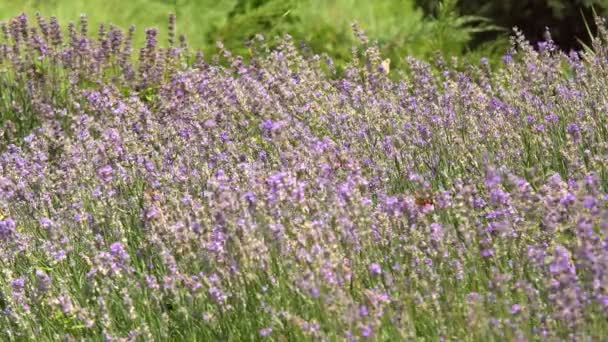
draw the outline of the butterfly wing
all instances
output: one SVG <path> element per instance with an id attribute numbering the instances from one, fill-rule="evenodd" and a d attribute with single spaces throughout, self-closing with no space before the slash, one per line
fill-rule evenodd
<path id="1" fill-rule="evenodd" d="M 390 71 L 390 58 L 389 60 L 388 58 L 383 61 L 382 61 L 381 65 L 382 71 L 386 74 L 388 74 Z"/>

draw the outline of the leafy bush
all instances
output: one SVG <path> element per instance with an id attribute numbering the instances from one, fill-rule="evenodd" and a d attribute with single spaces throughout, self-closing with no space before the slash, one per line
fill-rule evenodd
<path id="1" fill-rule="evenodd" d="M 442 3 L 436 16 L 422 20 L 413 10 L 409 0 L 400 0 L 370 5 L 369 10 L 376 12 L 371 20 L 361 20 L 367 1 L 355 0 L 348 5 L 348 1 L 329 2 L 310 0 L 300 2 L 277 0 L 239 0 L 228 14 L 223 24 L 212 30 L 208 38 L 209 45 L 221 40 L 222 44 L 237 55 L 249 56 L 250 50 L 243 44 L 262 31 L 269 40 L 270 46 L 276 46 L 272 39 L 287 32 L 298 42 L 304 42 L 314 51 L 327 53 L 342 68 L 351 58 L 352 47 L 357 44 L 350 31 L 350 21 L 357 19 L 370 37 L 378 42 L 387 57 L 391 59 L 394 66 L 400 66 L 404 57 L 410 55 L 429 58 L 437 52 L 447 56 L 463 54 L 476 33 L 491 31 L 498 29 L 483 18 L 471 15 L 462 16 L 457 13 L 454 1 L 449 0 Z M 495 50 L 481 48 L 480 54 L 496 55 Z M 506 45 L 506 39 L 495 43 L 502 51 Z M 367 25 L 376 21 L 383 22 L 368 29 Z M 343 19 L 336 19 L 336 13 L 342 13 Z M 322 13 L 335 13 L 328 17 Z"/>
<path id="2" fill-rule="evenodd" d="M 458 0 L 457 5 L 458 11 L 463 15 L 475 15 L 487 18 L 497 25 L 510 29 L 516 26 L 533 42 L 544 40 L 544 35 L 547 27 L 550 28 L 552 37 L 560 47 L 566 50 L 573 48 L 580 48 L 579 39 L 589 45 L 591 38 L 586 26 L 586 21 L 592 22 L 594 7 L 598 14 L 606 14 L 606 0 L 560 0 L 544 1 L 516 0 L 493 1 L 479 0 Z M 441 0 L 415 0 L 417 6 L 423 9 L 424 13 L 431 16 L 436 15 Z M 477 36 L 476 43 L 489 40 L 496 39 L 497 33 L 486 32 Z"/>

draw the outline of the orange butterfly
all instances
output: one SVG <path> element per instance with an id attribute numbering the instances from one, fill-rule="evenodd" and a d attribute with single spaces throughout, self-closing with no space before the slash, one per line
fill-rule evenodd
<path id="1" fill-rule="evenodd" d="M 434 205 L 434 198 L 430 197 L 416 197 L 415 199 L 415 203 L 419 206 Z"/>
<path id="2" fill-rule="evenodd" d="M 416 204 L 419 208 L 420 209 L 424 211 L 429 211 L 434 209 L 435 199 L 433 194 L 431 193 L 420 194 L 419 192 L 415 194 L 415 202 Z"/>

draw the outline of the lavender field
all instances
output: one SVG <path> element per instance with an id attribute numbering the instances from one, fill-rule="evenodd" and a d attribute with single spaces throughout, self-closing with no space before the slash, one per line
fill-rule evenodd
<path id="1" fill-rule="evenodd" d="M 249 58 L 235 56 L 218 44 L 216 56 L 203 56 L 174 33 L 174 17 L 169 18 L 169 43 L 157 42 L 157 29 L 146 29 L 146 46 L 133 46 L 134 29 L 124 32 L 110 25 L 92 30 L 83 16 L 80 23 L 61 26 L 55 18 L 18 16 L 1 26 L 0 37 L 0 279 L 0 340 L 215 341 L 404 341 L 554 341 L 558 340 L 599 341 L 608 335 L 608 31 L 601 29 L 590 50 L 565 54 L 549 40 L 534 46 L 517 34 L 497 69 L 484 60 L 473 66 L 448 57 L 426 62 L 407 57 L 407 70 L 389 70 L 380 49 L 354 24 L 353 29 L 360 43 L 344 70 L 285 35 L 279 41 L 259 35 L 249 43 Z"/>

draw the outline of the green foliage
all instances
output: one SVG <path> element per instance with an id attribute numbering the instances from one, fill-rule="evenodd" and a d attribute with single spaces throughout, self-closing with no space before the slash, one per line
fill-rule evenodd
<path id="1" fill-rule="evenodd" d="M 159 42 L 164 44 L 167 40 L 167 19 L 168 13 L 175 13 L 177 17 L 177 33 L 185 35 L 192 46 L 205 47 L 207 33 L 216 25 L 220 25 L 225 19 L 226 13 L 232 8 L 233 0 L 225 1 L 203 0 L 133 0 L 129 1 L 115 0 L 58 0 L 52 1 L 30 0 L 21 0 L 17 1 L 0 1 L 0 21 L 4 21 L 22 12 L 26 13 L 30 18 L 34 18 L 35 13 L 39 12 L 45 16 L 57 16 L 62 25 L 70 22 L 78 22 L 80 14 L 86 13 L 90 23 L 90 31 L 95 32 L 100 23 L 112 23 L 125 31 L 132 24 L 136 26 L 134 46 L 141 46 L 144 41 L 144 29 L 148 27 L 156 27 L 160 29 Z"/>
<path id="2" fill-rule="evenodd" d="M 211 46 L 217 41 L 222 41 L 226 48 L 234 53 L 241 55 L 247 55 L 247 48 L 244 43 L 258 33 L 262 33 L 268 36 L 280 35 L 281 31 L 285 31 L 300 22 L 299 18 L 291 13 L 295 5 L 295 0 L 238 0 L 230 11 L 226 15 L 227 19 L 224 24 L 214 29 L 208 37 L 208 42 Z"/>
<path id="3" fill-rule="evenodd" d="M 518 0 L 491 1 L 479 0 L 459 0 L 456 5 L 458 10 L 464 15 L 477 15 L 488 18 L 494 23 L 507 29 L 519 27 L 530 40 L 536 41 L 543 39 L 546 27 L 550 28 L 552 37 L 562 48 L 567 49 L 580 47 L 578 39 L 588 43 L 590 39 L 585 26 L 585 19 L 592 19 L 594 7 L 602 15 L 606 14 L 607 0 L 558 0 L 540 1 Z M 436 15 L 441 0 L 415 0 L 416 5 L 428 16 Z M 501 33 L 495 32 L 486 32 L 477 36 L 473 44 L 479 44 L 496 38 Z"/>
<path id="4" fill-rule="evenodd" d="M 446 0 L 439 3 L 437 8 L 436 15 L 430 20 L 425 21 L 426 26 L 423 31 L 428 33 L 426 37 L 429 41 L 432 49 L 440 51 L 445 55 L 451 55 L 463 53 L 463 48 L 472 40 L 475 34 L 489 32 L 502 31 L 499 27 L 492 24 L 491 21 L 481 16 L 473 15 L 460 15 L 457 5 L 457 0 Z"/>
<path id="5" fill-rule="evenodd" d="M 228 14 L 225 22 L 213 30 L 208 38 L 209 45 L 220 40 L 230 51 L 246 56 L 248 52 L 243 43 L 258 33 L 262 33 L 267 37 L 274 37 L 286 32 L 292 35 L 296 41 L 303 41 L 315 52 L 327 52 L 339 65 L 343 65 L 351 57 L 351 47 L 357 44 L 350 28 L 352 21 L 356 19 L 371 39 L 377 41 L 385 56 L 391 58 L 393 67 L 398 67 L 403 58 L 408 55 L 429 58 L 438 51 L 445 55 L 460 55 L 466 52 L 467 45 L 476 33 L 498 30 L 498 27 L 493 25 L 485 18 L 473 15 L 459 16 L 455 1 L 447 0 L 440 5 L 437 15 L 431 18 L 424 18 L 412 8 L 411 0 L 399 0 L 371 3 L 359 0 L 343 0 L 332 2 L 313 0 L 302 1 L 262 0 L 239 0 Z M 502 40 L 496 45 L 503 49 L 507 40 Z M 484 47 L 483 53 L 493 55 L 492 50 Z"/>
<path id="6" fill-rule="evenodd" d="M 377 41 L 385 57 L 390 57 L 392 69 L 399 68 L 404 56 L 411 55 L 422 58 L 430 58 L 437 50 L 446 55 L 459 55 L 472 52 L 467 49 L 467 45 L 478 32 L 494 28 L 487 21 L 477 16 L 459 16 L 455 1 L 447 1 L 435 17 L 425 17 L 414 6 L 413 0 L 368 1 L 364 0 L 230 0 L 217 2 L 209 0 L 188 1 L 184 0 L 135 0 L 127 2 L 115 0 L 101 0 L 47 1 L 26 0 L 18 2 L 0 2 L 0 21 L 24 11 L 32 18 L 38 10 L 45 16 L 56 15 L 61 23 L 78 20 L 80 13 L 89 14 L 90 30 L 94 32 L 101 22 L 111 23 L 125 30 L 131 23 L 137 25 L 134 46 L 142 46 L 144 37 L 143 30 L 147 27 L 160 27 L 159 43 L 166 45 L 167 13 L 175 13 L 177 17 L 177 34 L 184 34 L 190 46 L 201 50 L 207 55 L 216 53 L 216 41 L 222 41 L 224 46 L 234 54 L 247 57 L 250 53 L 244 43 L 258 33 L 262 33 L 270 46 L 274 41 L 274 37 L 289 33 L 296 42 L 304 41 L 316 53 L 326 53 L 333 58 L 338 66 L 344 65 L 351 55 L 351 48 L 358 43 L 352 33 L 351 24 L 356 20 L 372 41 Z M 492 50 L 482 46 L 470 56 L 497 55 Z M 494 46 L 502 51 L 505 45 L 503 40 Z"/>

